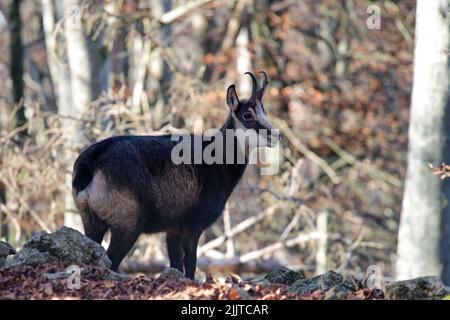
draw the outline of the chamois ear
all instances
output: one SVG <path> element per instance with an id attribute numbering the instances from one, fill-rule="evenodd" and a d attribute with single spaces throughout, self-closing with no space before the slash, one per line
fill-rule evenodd
<path id="1" fill-rule="evenodd" d="M 236 95 L 235 85 L 233 84 L 234 85 L 230 85 L 227 90 L 227 103 L 230 108 L 232 111 L 236 111 L 238 108 L 239 104 L 239 100 L 237 94 Z"/>

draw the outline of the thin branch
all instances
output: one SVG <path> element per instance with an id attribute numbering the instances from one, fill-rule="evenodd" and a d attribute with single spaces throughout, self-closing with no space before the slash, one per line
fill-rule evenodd
<path id="1" fill-rule="evenodd" d="M 346 258 L 345 260 L 340 267 L 339 266 L 338 272 L 341 272 L 349 266 L 354 250 L 356 250 L 359 245 L 362 241 L 364 237 L 366 232 L 366 228 L 364 227 L 363 227 L 360 232 L 358 236 L 354 242 L 351 245 L 348 250 L 346 254 Z"/>
<path id="2" fill-rule="evenodd" d="M 291 143 L 299 152 L 322 168 L 326 174 L 330 177 L 330 179 L 334 184 L 338 184 L 340 181 L 336 173 L 328 164 L 325 160 L 312 151 L 308 149 L 294 133 L 284 121 L 278 118 L 273 117 L 273 123 L 275 124 Z"/>
<path id="3" fill-rule="evenodd" d="M 30 214 L 42 229 L 49 233 L 52 231 L 40 217 L 38 213 L 29 206 L 27 202 L 19 193 L 15 193 L 14 195 L 22 206 L 26 207 L 25 208 Z M 7 188 L 7 189 L 14 190 L 13 186 L 5 179 L 4 178 L 4 183 Z"/>
<path id="4" fill-rule="evenodd" d="M 236 37 L 240 27 L 240 23 L 241 17 L 245 7 L 246 1 L 244 0 L 238 0 L 235 7 L 232 15 L 228 22 L 225 35 L 220 49 L 225 51 L 229 49 L 234 45 Z"/>
<path id="5" fill-rule="evenodd" d="M 194 0 L 182 5 L 181 5 L 174 9 L 161 15 L 158 20 L 160 24 L 164 25 L 169 24 L 182 17 L 192 11 L 201 7 L 202 6 L 212 2 L 212 0 Z"/>
<path id="6" fill-rule="evenodd" d="M 9 219 L 12 223 L 13 224 L 15 229 L 16 229 L 15 238 L 15 242 L 18 243 L 20 239 L 21 235 L 21 228 L 17 218 L 15 216 L 4 204 L 0 204 L 0 212 L 4 212 Z"/>
<path id="7" fill-rule="evenodd" d="M 380 178 L 384 180 L 393 186 L 398 187 L 402 187 L 402 181 L 396 177 L 377 168 L 373 165 L 369 164 L 363 164 L 358 162 L 357 158 L 356 158 L 342 148 L 336 143 L 328 138 L 324 139 L 325 144 L 329 147 L 344 161 L 348 164 L 358 166 L 366 166 L 366 172 L 371 176 L 376 179 L 380 179 Z"/>
<path id="8" fill-rule="evenodd" d="M 242 232 L 252 226 L 266 217 L 272 215 L 275 211 L 281 204 L 277 204 L 271 206 L 262 212 L 241 222 L 231 229 L 229 233 L 224 234 L 213 240 L 205 244 L 198 249 L 198 256 L 200 256 L 210 249 L 216 248 L 223 244 L 228 238 L 232 237 L 241 232 Z"/>
<path id="9" fill-rule="evenodd" d="M 300 234 L 296 237 L 284 241 L 280 241 L 273 244 L 252 252 L 240 256 L 239 260 L 242 264 L 259 258 L 266 254 L 279 250 L 286 247 L 291 247 L 315 239 L 321 239 L 323 236 L 322 232 L 316 231 L 306 234 Z"/>
<path id="10" fill-rule="evenodd" d="M 293 218 L 290 223 L 286 226 L 279 239 L 281 241 L 286 240 L 293 228 L 298 225 L 298 222 L 302 215 L 302 214 L 301 210 L 300 210 L 296 212 Z"/>
<path id="11" fill-rule="evenodd" d="M 223 216 L 224 228 L 225 234 L 230 234 L 231 228 L 231 221 L 229 207 L 228 203 L 227 203 L 224 210 Z M 229 237 L 226 241 L 226 252 L 225 257 L 229 258 L 234 256 L 235 254 L 235 250 L 234 246 L 233 237 Z"/>

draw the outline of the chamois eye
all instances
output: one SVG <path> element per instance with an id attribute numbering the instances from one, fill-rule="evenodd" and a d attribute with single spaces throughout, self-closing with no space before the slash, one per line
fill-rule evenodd
<path id="1" fill-rule="evenodd" d="M 250 112 L 246 112 L 242 114 L 242 119 L 245 121 L 251 121 L 253 120 L 253 116 Z"/>

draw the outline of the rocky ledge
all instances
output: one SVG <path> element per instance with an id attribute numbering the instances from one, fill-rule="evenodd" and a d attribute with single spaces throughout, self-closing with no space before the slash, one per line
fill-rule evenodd
<path id="1" fill-rule="evenodd" d="M 307 278 L 302 271 L 297 271 L 282 267 L 266 275 L 245 280 L 235 276 L 229 276 L 224 283 L 207 276 L 205 281 L 199 282 L 185 279 L 182 273 L 177 270 L 168 268 L 157 277 L 149 277 L 122 275 L 109 270 L 111 263 L 103 247 L 72 228 L 64 227 L 53 233 L 39 232 L 32 236 L 19 252 L 5 242 L 0 242 L 0 299 L 140 299 L 339 299 L 444 299 L 450 295 L 450 289 L 444 286 L 438 277 L 421 277 L 414 279 L 389 283 L 383 288 L 369 287 L 364 279 L 352 276 L 345 276 L 334 271 L 330 271 L 318 276 Z M 73 274 L 68 266 L 77 265 L 80 280 L 75 289 L 67 283 Z"/>

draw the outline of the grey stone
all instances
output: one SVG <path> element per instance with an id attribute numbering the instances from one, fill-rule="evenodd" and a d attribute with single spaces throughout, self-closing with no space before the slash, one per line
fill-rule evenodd
<path id="1" fill-rule="evenodd" d="M 183 273 L 177 269 L 173 268 L 165 268 L 161 273 L 158 278 L 158 279 L 171 280 L 181 281 L 185 280 L 185 277 Z"/>
<path id="2" fill-rule="evenodd" d="M 57 260 L 47 253 L 40 252 L 36 249 L 32 248 L 23 248 L 18 254 L 13 257 L 6 260 L 3 267 L 11 267 L 23 265 L 34 266 L 48 262 L 56 262 Z"/>
<path id="3" fill-rule="evenodd" d="M 299 280 L 305 278 L 301 273 L 297 272 L 294 271 L 284 267 L 281 267 L 268 274 L 263 278 L 271 283 L 283 284 L 290 285 Z"/>
<path id="4" fill-rule="evenodd" d="M 353 291 L 342 284 L 338 284 L 338 285 L 331 287 L 325 294 L 324 299 L 327 300 L 341 300 L 345 299 L 347 295 Z"/>
<path id="5" fill-rule="evenodd" d="M 346 299 L 346 296 L 350 293 L 357 291 L 359 288 L 358 280 L 351 276 L 344 277 L 334 272 L 330 271 L 321 278 L 321 290 L 326 291 L 324 298 L 326 300 L 341 300 Z M 326 284 L 332 284 L 333 281 L 336 284 L 326 290 Z M 326 275 L 326 279 L 324 279 Z"/>
<path id="6" fill-rule="evenodd" d="M 321 276 L 317 276 L 310 279 L 300 279 L 296 281 L 290 285 L 288 290 L 296 292 L 300 295 L 305 295 L 310 294 L 318 290 L 320 290 L 320 288 L 319 284 Z"/>
<path id="7" fill-rule="evenodd" d="M 63 263 L 63 265 L 80 264 L 90 264 L 105 268 L 110 268 L 111 262 L 102 246 L 75 230 L 67 227 L 63 227 L 53 233 L 47 233 L 43 231 L 34 234 L 30 239 L 16 255 L 6 260 L 4 267 L 11 267 L 21 265 L 35 266 L 44 263 Z"/>
<path id="8" fill-rule="evenodd" d="M 308 279 L 300 279 L 296 281 L 290 285 L 289 290 L 296 292 L 301 295 L 305 295 L 310 294 L 318 290 L 325 292 L 334 287 L 338 288 L 335 290 L 345 291 L 351 291 L 351 282 L 344 283 L 344 277 L 340 274 L 333 271 L 328 271 L 327 273 Z M 349 286 L 349 288 L 346 287 Z"/>
<path id="9" fill-rule="evenodd" d="M 342 286 L 343 286 L 351 291 L 356 291 L 359 289 L 359 285 L 357 279 L 356 279 L 352 277 L 346 277 L 342 282 Z"/>
<path id="10" fill-rule="evenodd" d="M 342 283 L 344 279 L 342 275 L 331 270 L 326 273 L 320 276 L 319 284 L 320 290 L 325 291 L 326 291 L 335 286 Z"/>
<path id="11" fill-rule="evenodd" d="M 9 255 L 13 255 L 17 253 L 15 249 L 12 246 L 5 242 L 1 241 L 0 242 L 0 267 L 1 267 L 5 264 L 6 260 L 6 259 Z"/>
<path id="12" fill-rule="evenodd" d="M 0 241 L 0 258 L 5 258 L 10 255 L 13 255 L 17 253 L 15 249 L 9 244 L 3 241 Z"/>
<path id="13" fill-rule="evenodd" d="M 385 294 L 388 299 L 401 300 L 427 300 L 442 299 L 447 293 L 447 292 L 440 278 L 435 276 L 426 276 L 424 277 L 419 277 L 411 280 L 399 281 L 391 283 L 386 286 Z"/>

